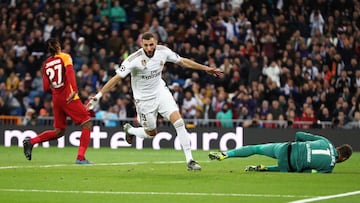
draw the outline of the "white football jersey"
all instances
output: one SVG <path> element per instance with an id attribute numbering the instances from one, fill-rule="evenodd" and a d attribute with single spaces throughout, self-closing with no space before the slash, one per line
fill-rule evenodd
<path id="1" fill-rule="evenodd" d="M 142 48 L 132 54 L 126 59 L 123 62 L 120 67 L 116 68 L 116 73 L 122 78 L 126 77 L 130 72 L 131 76 L 131 83 L 134 96 L 134 99 L 139 100 L 146 100 L 153 99 L 159 96 L 158 94 L 159 90 L 165 86 L 165 83 L 162 79 L 162 73 L 163 67 L 166 62 L 178 63 L 180 60 L 180 56 L 165 46 L 157 45 L 155 49 L 154 56 L 150 58 L 146 56 L 145 52 Z"/>

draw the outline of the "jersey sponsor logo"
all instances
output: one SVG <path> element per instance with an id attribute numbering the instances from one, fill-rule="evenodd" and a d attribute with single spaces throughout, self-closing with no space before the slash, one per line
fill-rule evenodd
<path id="1" fill-rule="evenodd" d="M 155 78 L 161 75 L 161 72 L 153 71 L 151 71 L 151 74 L 147 76 L 143 75 L 145 76 L 142 76 L 142 79 L 148 80 L 154 78 Z"/>

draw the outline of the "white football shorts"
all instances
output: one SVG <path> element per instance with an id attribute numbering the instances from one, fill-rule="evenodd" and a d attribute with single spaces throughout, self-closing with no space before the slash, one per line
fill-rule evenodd
<path id="1" fill-rule="evenodd" d="M 159 95 L 156 98 L 148 100 L 138 100 L 135 102 L 137 113 L 137 118 L 139 122 L 144 129 L 148 131 L 155 129 L 157 125 L 157 117 L 159 113 L 164 119 L 170 120 L 170 115 L 174 112 L 179 110 L 178 106 L 175 101 L 172 94 L 171 93 L 167 87 L 162 87 L 164 88 L 159 91 Z"/>

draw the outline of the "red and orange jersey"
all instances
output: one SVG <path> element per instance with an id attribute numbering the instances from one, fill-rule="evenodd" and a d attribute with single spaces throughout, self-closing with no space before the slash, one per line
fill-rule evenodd
<path id="1" fill-rule="evenodd" d="M 67 98 L 71 92 L 77 92 L 78 90 L 76 83 L 75 74 L 73 67 L 72 57 L 68 54 L 60 52 L 62 53 L 57 54 L 54 56 L 50 56 L 44 63 L 42 68 L 43 74 L 43 87 L 44 91 L 48 91 L 51 87 L 52 94 L 57 96 L 62 95 L 62 97 Z M 78 95 L 76 95 L 75 99 L 79 99 Z"/>

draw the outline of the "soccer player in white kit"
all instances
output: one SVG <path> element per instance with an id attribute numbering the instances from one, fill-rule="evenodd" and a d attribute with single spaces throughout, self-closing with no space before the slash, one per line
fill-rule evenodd
<path id="1" fill-rule="evenodd" d="M 98 102 L 103 94 L 107 92 L 119 82 L 123 78 L 131 73 L 131 84 L 139 122 L 142 127 L 134 127 L 127 123 L 123 126 L 126 134 L 126 140 L 130 145 L 134 136 L 142 138 L 151 138 L 157 134 L 157 127 L 156 125 L 158 113 L 173 124 L 185 155 L 188 170 L 201 170 L 200 165 L 193 159 L 190 144 L 190 138 L 184 122 L 179 112 L 179 109 L 171 93 L 162 79 L 162 75 L 163 67 L 166 62 L 170 62 L 175 63 L 183 67 L 205 71 L 209 74 L 216 76 L 223 74 L 221 70 L 214 67 L 209 67 L 195 62 L 189 59 L 181 57 L 170 49 L 165 46 L 157 45 L 157 40 L 153 33 L 147 32 L 142 35 L 142 48 L 131 54 L 121 65 L 116 68 L 116 75 L 110 79 L 96 95 L 92 97 L 87 105 L 87 109 L 92 109 Z"/>

